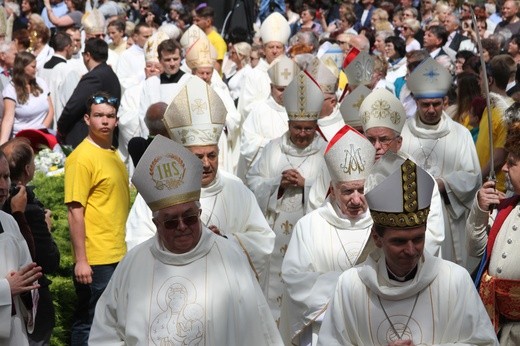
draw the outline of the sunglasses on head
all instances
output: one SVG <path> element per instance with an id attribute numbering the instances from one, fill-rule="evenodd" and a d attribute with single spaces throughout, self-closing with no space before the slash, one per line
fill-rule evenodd
<path id="1" fill-rule="evenodd" d="M 119 103 L 118 98 L 114 97 L 107 97 L 99 95 L 97 96 L 92 96 L 91 99 L 91 104 L 95 104 L 97 105 L 106 103 L 116 108 L 118 107 Z"/>

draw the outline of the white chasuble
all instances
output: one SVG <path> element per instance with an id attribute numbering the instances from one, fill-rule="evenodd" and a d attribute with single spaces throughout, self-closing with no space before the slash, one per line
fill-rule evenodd
<path id="1" fill-rule="evenodd" d="M 349 219 L 345 217 L 338 217 L 341 213 L 335 202 L 327 200 L 325 205 L 300 219 L 296 225 L 282 267 L 282 276 L 286 286 L 283 294 L 280 322 L 280 331 L 285 344 L 308 345 L 315 345 L 325 310 L 333 294 L 338 279 L 342 272 L 365 260 L 367 255 L 375 248 L 370 236 L 373 222 L 368 211 L 357 219 Z"/>
<path id="2" fill-rule="evenodd" d="M 442 257 L 465 267 L 471 272 L 478 263 L 478 259 L 469 257 L 466 248 L 465 224 L 473 199 L 481 184 L 481 173 L 477 153 L 471 135 L 467 129 L 453 120 L 443 113 L 440 122 L 435 125 L 425 125 L 419 120 L 418 116 L 408 119 L 401 134 L 403 139 L 401 150 L 413 157 L 415 162 L 435 178 L 443 181 L 446 191 L 445 198 L 441 198 L 442 202 L 442 211 L 445 223 L 445 239 L 441 246 Z"/>
<path id="3" fill-rule="evenodd" d="M 323 321 L 319 334 L 318 345 L 328 346 L 341 345 L 364 345 L 385 346 L 397 340 L 412 340 L 414 345 L 498 345 L 495 332 L 470 276 L 465 269 L 451 262 L 434 257 L 425 252 L 419 263 L 415 277 L 403 283 L 389 279 L 385 258 L 382 250 L 378 249 L 371 253 L 365 262 L 347 271 L 341 275 Z"/>
<path id="4" fill-rule="evenodd" d="M 118 266 L 107 288 L 98 302 L 88 345 L 212 345 L 216 346 L 229 345 L 283 345 L 263 295 L 241 250 L 231 241 L 216 235 L 203 226 L 200 241 L 194 249 L 184 254 L 174 254 L 163 248 L 157 236 L 147 241 L 128 253 Z"/>
<path id="5" fill-rule="evenodd" d="M 296 148 L 290 140 L 289 134 L 285 132 L 283 136 L 272 141 L 267 145 L 258 161 L 249 172 L 247 176 L 248 185 L 254 193 L 260 207 L 264 212 L 268 221 L 276 235 L 274 249 L 270 259 L 268 276 L 267 299 L 275 320 L 279 320 L 283 289 L 283 282 L 281 274 L 281 267 L 292 233 L 294 225 L 305 213 L 305 209 L 308 199 L 308 194 L 318 172 L 326 168 L 323 153 L 326 143 L 317 133 L 312 143 L 303 149 Z M 282 172 L 289 169 L 296 169 L 305 179 L 305 187 L 287 187 L 278 197 Z"/>

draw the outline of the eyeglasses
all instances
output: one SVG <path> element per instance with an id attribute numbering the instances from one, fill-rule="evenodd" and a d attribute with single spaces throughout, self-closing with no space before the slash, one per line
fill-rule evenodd
<path id="1" fill-rule="evenodd" d="M 178 228 L 179 227 L 181 220 L 183 224 L 187 226 L 191 226 L 195 224 L 199 221 L 199 214 L 198 212 L 193 214 L 180 217 L 167 220 L 163 221 L 163 226 L 167 229 L 173 230 L 178 229 Z"/>
<path id="2" fill-rule="evenodd" d="M 107 97 L 100 95 L 94 95 L 96 96 L 92 96 L 90 100 L 91 104 L 95 104 L 97 105 L 106 103 L 116 108 L 118 107 L 119 103 L 119 102 L 118 98 L 114 97 Z"/>
<path id="3" fill-rule="evenodd" d="M 315 132 L 315 128 L 313 127 L 306 127 L 294 126 L 289 127 L 295 132 L 298 133 L 304 132 L 305 134 L 309 134 L 313 133 L 314 130 Z"/>
<path id="4" fill-rule="evenodd" d="M 374 147 L 377 142 L 378 142 L 383 146 L 388 146 L 396 139 L 400 137 L 398 136 L 396 137 L 391 138 L 387 137 L 367 137 L 367 138 Z"/>

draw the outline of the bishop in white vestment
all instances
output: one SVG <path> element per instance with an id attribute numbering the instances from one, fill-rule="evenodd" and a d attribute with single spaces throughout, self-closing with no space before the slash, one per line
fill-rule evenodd
<path id="1" fill-rule="evenodd" d="M 316 123 L 323 99 L 323 95 L 317 84 L 304 72 L 300 72 L 287 87 L 284 93 L 284 103 L 289 119 L 289 130 L 283 136 L 272 141 L 265 147 L 260 158 L 246 176 L 247 183 L 255 195 L 259 205 L 276 235 L 275 246 L 270 260 L 267 298 L 274 316 L 278 321 L 282 299 L 283 283 L 281 276 L 281 267 L 283 258 L 286 252 L 293 228 L 297 221 L 305 215 L 305 207 L 308 201 L 308 193 L 319 171 L 326 169 L 323 155 L 326 143 L 316 131 L 317 127 Z"/>
<path id="2" fill-rule="evenodd" d="M 135 248 L 122 260 L 97 305 L 89 340 L 89 345 L 237 345 L 283 345 L 261 290 L 241 250 L 232 242 L 214 233 L 200 223 L 200 211 L 198 202 L 203 170 L 201 161 L 182 146 L 158 134 L 152 142 L 139 162 L 132 180 L 153 212 L 155 223 L 158 229 L 157 235 Z"/>
<path id="3" fill-rule="evenodd" d="M 280 332 L 286 345 L 316 345 L 319 329 L 327 306 L 333 294 L 334 288 L 341 273 L 359 263 L 363 262 L 374 247 L 371 237 L 372 220 L 363 193 L 364 181 L 374 163 L 375 157 L 375 150 L 369 141 L 352 128 L 345 126 L 329 143 L 325 153 L 325 160 L 333 178 L 332 192 L 324 206 L 306 215 L 297 222 L 282 265 L 282 277 L 285 283 L 280 320 Z"/>

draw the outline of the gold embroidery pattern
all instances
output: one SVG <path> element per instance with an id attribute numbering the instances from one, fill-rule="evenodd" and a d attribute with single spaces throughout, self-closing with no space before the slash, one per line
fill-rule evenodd
<path id="1" fill-rule="evenodd" d="M 407 212 L 412 212 L 416 211 L 418 207 L 417 192 L 417 185 L 416 164 L 410 160 L 406 160 L 401 167 L 402 175 L 403 201 L 403 209 Z"/>
<path id="2" fill-rule="evenodd" d="M 162 190 L 165 188 L 169 190 L 177 188 L 182 185 L 186 169 L 184 162 L 180 157 L 174 154 L 167 154 L 155 158 L 150 165 L 149 172 L 157 190 Z"/>
<path id="3" fill-rule="evenodd" d="M 281 225 L 283 232 L 284 235 L 290 235 L 292 233 L 293 225 L 287 219 L 285 222 L 281 224 Z"/>
<path id="4" fill-rule="evenodd" d="M 345 158 L 344 163 L 340 164 L 340 167 L 344 173 L 349 174 L 356 171 L 360 173 L 364 171 L 366 167 L 365 166 L 365 160 L 364 160 L 361 152 L 361 148 L 357 147 L 357 148 L 352 144 L 350 144 L 350 149 L 344 149 L 345 154 Z"/>

